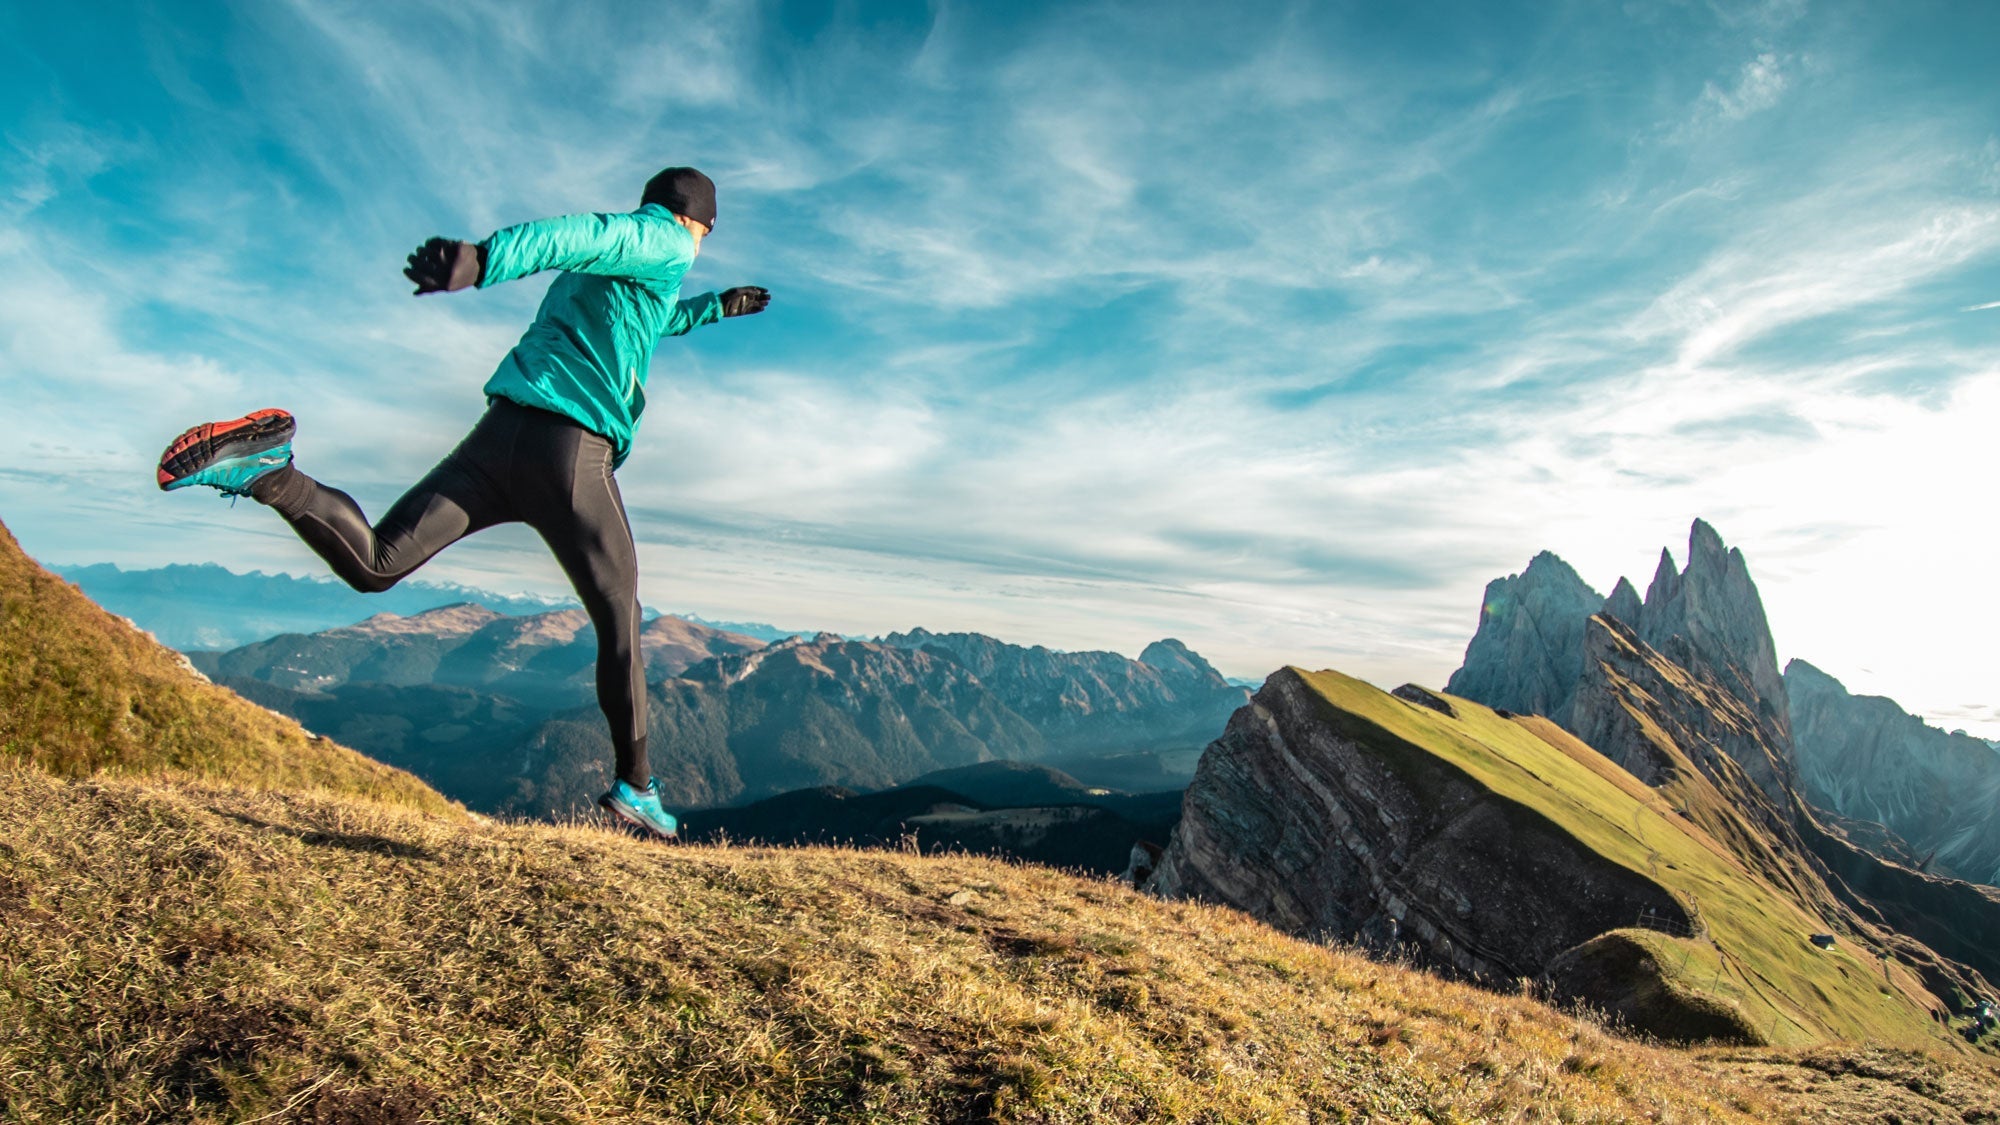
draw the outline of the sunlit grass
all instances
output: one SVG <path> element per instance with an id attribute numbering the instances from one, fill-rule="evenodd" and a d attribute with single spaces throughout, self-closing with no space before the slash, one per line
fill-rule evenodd
<path id="1" fill-rule="evenodd" d="M 1447 696 L 1457 717 L 1411 704 L 1337 672 L 1301 673 L 1312 687 L 1337 708 L 1373 728 L 1373 734 L 1349 720 L 1347 734 L 1367 736 L 1371 747 L 1384 754 L 1437 754 L 1484 786 L 1549 818 L 1599 854 L 1667 888 L 1707 925 L 1707 939 L 1662 949 L 1658 962 L 1675 988 L 1739 1007 L 1761 1040 L 1782 1045 L 1805 1045 L 1829 1038 L 1954 1050 L 1957 1041 L 1929 1015 L 1932 1001 L 1917 980 L 1900 967 L 1885 970 L 1848 941 L 1831 951 L 1815 949 L 1807 937 L 1828 927 L 1775 889 L 1661 798 L 1576 739 L 1551 731 L 1543 721 L 1505 718 L 1476 702 Z"/>

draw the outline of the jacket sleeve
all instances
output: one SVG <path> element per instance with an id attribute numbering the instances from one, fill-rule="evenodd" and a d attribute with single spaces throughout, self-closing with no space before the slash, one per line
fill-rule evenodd
<path id="1" fill-rule="evenodd" d="M 698 296 L 679 301 L 670 316 L 662 336 L 676 336 L 685 334 L 694 328 L 718 322 L 722 317 L 722 304 L 719 296 L 712 291 Z"/>
<path id="2" fill-rule="evenodd" d="M 493 233 L 481 244 L 486 250 L 486 267 L 481 288 L 551 269 L 638 280 L 670 283 L 678 281 L 693 261 L 693 238 L 674 220 L 641 213 L 595 213 L 557 217 L 511 226 Z"/>

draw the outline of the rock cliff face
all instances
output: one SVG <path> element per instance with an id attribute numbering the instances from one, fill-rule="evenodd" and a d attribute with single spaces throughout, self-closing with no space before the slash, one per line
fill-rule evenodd
<path id="1" fill-rule="evenodd" d="M 1156 893 L 1227 902 L 1294 934 L 1399 946 L 1452 971 L 1493 980 L 1538 975 L 1561 952 L 1649 912 L 1687 926 L 1694 922 L 1679 901 L 1661 885 L 1590 850 L 1546 818 L 1363 717 L 1333 705 L 1295 669 L 1276 672 L 1205 752 L 1173 837 L 1147 887 Z M 1436 696 L 1406 706 L 1436 710 Z"/>
<path id="2" fill-rule="evenodd" d="M 883 645 L 941 655 L 969 669 L 1011 709 L 1037 727 L 1054 752 L 1184 745 L 1191 750 L 1205 744 L 1250 693 L 1229 683 L 1207 662 L 1176 639 L 1153 642 L 1136 661 L 1113 652 L 1057 652 L 1041 646 L 1023 647 L 977 633 L 936 633 L 921 628 L 885 637 Z"/>
<path id="3" fill-rule="evenodd" d="M 1566 727 L 1579 738 L 1655 788 L 1699 777 L 1719 786 L 1730 805 L 1770 810 L 1763 819 L 1776 823 L 1790 805 L 1789 766 L 1784 757 L 1787 732 L 1715 675 L 1680 634 L 1666 636 L 1664 651 L 1647 644 L 1634 629 L 1606 613 L 1587 620 L 1584 669 Z M 1662 755 L 1663 742 L 1679 748 L 1680 758 L 1670 759 Z"/>
<path id="4" fill-rule="evenodd" d="M 1753 705 L 1780 736 L 1782 749 L 1789 736 L 1784 684 L 1777 667 L 1775 647 L 1759 594 L 1740 550 L 1726 547 L 1714 527 L 1697 519 L 1691 529 L 1686 571 L 1677 574 L 1671 556 L 1664 550 L 1635 627 L 1641 639 L 1663 652 L 1675 636 L 1685 640 L 1682 663 L 1704 663 L 1743 700 Z"/>
<path id="5" fill-rule="evenodd" d="M 1462 666 L 1449 680 L 1446 691 L 1510 711 L 1548 716 L 1560 721 L 1567 717 L 1583 665 L 1584 624 L 1605 602 L 1567 563 L 1546 550 L 1535 556 L 1523 573 L 1491 581 L 1486 588 L 1478 625 Z"/>
<path id="6" fill-rule="evenodd" d="M 1981 740 L 1932 728 L 1888 698 L 1850 695 L 1839 681 L 1802 660 L 1792 660 L 1784 670 L 1800 777 L 1805 794 L 1814 803 L 1849 818 L 1881 823 L 1898 835 L 1930 871 L 1991 885 L 2000 884 L 2000 758 Z"/>

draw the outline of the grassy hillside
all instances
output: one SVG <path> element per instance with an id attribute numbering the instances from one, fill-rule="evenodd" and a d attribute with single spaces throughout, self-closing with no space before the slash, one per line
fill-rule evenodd
<path id="1" fill-rule="evenodd" d="M 852 1121 L 1717 1120 L 1868 1119 L 1853 1107 L 1899 1106 L 1907 1113 L 2000 1111 L 1999 1079 L 1979 1064 L 1906 1054 L 1683 1053 L 1627 1042 L 1543 1007 L 1287 938 L 1231 910 L 1143 898 L 1115 884 L 987 860 L 817 849 L 663 848 L 596 828 L 479 824 L 326 795 L 117 779 L 74 781 L 9 766 L 0 778 L 0 912 L 30 924 L 0 926 L 0 1120 L 386 1121 L 447 1120 Z"/>
<path id="2" fill-rule="evenodd" d="M 1417 706 L 1336 672 L 1300 673 L 1328 702 L 1344 733 L 1361 738 L 1384 756 L 1439 754 L 1495 792 L 1561 825 L 1596 852 L 1667 887 L 1704 921 L 1708 934 L 1691 940 L 1647 932 L 1631 935 L 1650 949 L 1669 991 L 1739 1012 L 1741 1023 L 1766 1042 L 1795 1045 L 1835 1039 L 1959 1050 L 1960 1044 L 1930 1014 L 1936 1002 L 1912 973 L 1892 962 L 1886 971 L 1873 953 L 1844 936 L 1833 950 L 1821 951 L 1807 942 L 1809 935 L 1830 929 L 1827 920 L 1809 915 L 1795 899 L 1773 888 L 1668 802 L 1592 749 L 1539 718 L 1508 718 L 1469 700 L 1446 696 L 1457 717 Z"/>
<path id="3" fill-rule="evenodd" d="M 375 800 L 440 811 L 454 806 L 417 780 L 324 739 L 314 739 L 295 722 L 253 705 L 195 675 L 177 655 L 104 610 L 27 557 L 4 526 L 0 524 L 0 760 L 25 761 L 60 775 L 185 773 L 257 788 L 318 787 Z"/>

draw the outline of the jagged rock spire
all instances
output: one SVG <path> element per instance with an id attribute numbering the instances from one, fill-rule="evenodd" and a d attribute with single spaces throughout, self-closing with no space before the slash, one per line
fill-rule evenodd
<path id="1" fill-rule="evenodd" d="M 1727 547 L 1712 525 L 1697 518 L 1691 528 L 1686 569 L 1676 573 L 1671 556 L 1665 550 L 1637 622 L 1627 620 L 1650 647 L 1665 650 L 1671 637 L 1679 636 L 1714 673 L 1782 730 L 1786 752 L 1790 751 L 1785 687 L 1775 657 L 1775 647 L 1761 599 L 1741 551 Z"/>
<path id="2" fill-rule="evenodd" d="M 1544 715 L 1576 731 L 1574 711 L 1580 683 L 1585 680 L 1588 619 L 1600 611 L 1626 625 L 1643 643 L 1680 661 L 1697 662 L 1760 717 L 1771 741 L 1785 758 L 1779 769 L 1787 773 L 1792 752 L 1786 697 L 1764 608 L 1741 551 L 1729 548 L 1711 525 L 1697 518 L 1691 527 L 1686 566 L 1677 567 L 1670 550 L 1663 550 L 1643 602 L 1631 582 L 1621 577 L 1610 598 L 1602 599 L 1563 561 L 1546 550 L 1536 556 L 1524 573 L 1489 583 L 1479 628 L 1468 647 L 1464 664 L 1450 679 L 1447 690 L 1495 707 Z M 1770 778 L 1774 790 L 1792 781 Z"/>
<path id="3" fill-rule="evenodd" d="M 1636 628 L 1641 618 L 1643 604 L 1633 584 L 1626 578 L 1621 576 L 1601 612 L 1615 618 L 1630 627 Z"/>
<path id="4" fill-rule="evenodd" d="M 1563 559 L 1545 550 L 1534 557 L 1523 573 L 1492 581 L 1486 588 L 1479 626 L 1467 649 L 1463 666 L 1450 678 L 1446 691 L 1508 710 L 1545 715 L 1563 721 L 1582 673 L 1584 628 L 1604 600 Z"/>

